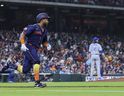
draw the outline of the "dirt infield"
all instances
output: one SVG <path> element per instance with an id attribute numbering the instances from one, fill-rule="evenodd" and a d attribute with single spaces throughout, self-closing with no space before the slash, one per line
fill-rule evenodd
<path id="1" fill-rule="evenodd" d="M 99 80 L 96 82 L 124 82 L 124 78 L 120 78 L 116 79 L 112 79 L 104 80 L 99 81 Z"/>

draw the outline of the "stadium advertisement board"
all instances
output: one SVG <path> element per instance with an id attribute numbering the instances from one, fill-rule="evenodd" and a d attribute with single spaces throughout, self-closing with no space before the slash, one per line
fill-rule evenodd
<path id="1" fill-rule="evenodd" d="M 103 80 L 110 80 L 117 79 L 124 78 L 124 76 L 120 76 L 116 75 L 117 76 L 103 76 Z M 98 80 L 98 77 L 96 76 L 93 77 L 92 80 L 91 79 L 91 77 L 90 76 L 86 76 L 85 79 L 85 81 L 89 82 L 87 81 L 96 81 Z"/>

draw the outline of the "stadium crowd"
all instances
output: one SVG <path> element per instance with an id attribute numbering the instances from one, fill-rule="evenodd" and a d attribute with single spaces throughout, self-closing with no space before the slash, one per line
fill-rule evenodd
<path id="1" fill-rule="evenodd" d="M 48 53 L 45 48 L 42 52 L 39 52 L 41 63 L 41 72 L 51 73 L 56 74 L 54 73 L 63 74 L 80 73 L 85 74 L 89 74 L 88 67 L 89 69 L 89 65 L 86 63 L 88 59 L 88 48 L 90 43 L 92 42 L 91 39 L 93 35 L 89 35 L 91 36 L 81 33 L 68 33 L 62 32 L 60 33 L 50 32 L 48 36 L 48 41 L 49 39 L 51 46 L 52 44 L 52 51 L 51 49 Z M 17 64 L 23 63 L 23 54 L 20 50 L 20 44 L 18 39 L 19 37 L 19 33 L 15 31 L 2 31 L 1 29 L 0 34 L 0 71 L 3 72 L 10 72 L 10 73 L 14 72 Z M 104 75 L 111 74 L 124 74 L 124 45 L 123 41 L 119 41 L 114 37 L 106 36 L 102 35 L 100 36 L 99 34 L 100 39 L 100 43 L 102 44 L 106 57 L 108 61 L 104 61 L 104 58 L 102 61 L 102 72 Z"/>

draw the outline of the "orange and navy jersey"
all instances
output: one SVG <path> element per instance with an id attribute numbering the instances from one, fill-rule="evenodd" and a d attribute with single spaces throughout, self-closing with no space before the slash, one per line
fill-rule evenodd
<path id="1" fill-rule="evenodd" d="M 32 25 L 28 25 L 28 26 L 24 28 L 23 33 L 25 34 L 26 38 L 25 40 L 26 44 L 29 44 L 37 48 L 40 48 L 40 45 L 45 42 L 47 42 L 47 34 L 48 32 L 46 28 L 44 28 L 44 32 L 43 33 L 41 28 L 38 24 L 34 24 Z"/>

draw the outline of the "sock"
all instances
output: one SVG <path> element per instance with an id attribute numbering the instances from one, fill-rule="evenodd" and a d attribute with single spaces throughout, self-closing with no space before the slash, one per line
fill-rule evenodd
<path id="1" fill-rule="evenodd" d="M 38 80 L 34 82 L 36 83 L 34 84 L 39 84 L 40 82 L 40 80 Z"/>
<path id="2" fill-rule="evenodd" d="M 18 64 L 17 66 L 17 70 L 21 73 L 22 73 L 22 70 L 23 68 L 21 64 Z"/>
<path id="3" fill-rule="evenodd" d="M 33 67 L 34 77 L 35 81 L 40 81 L 39 78 L 40 65 L 39 64 L 35 64 Z"/>

